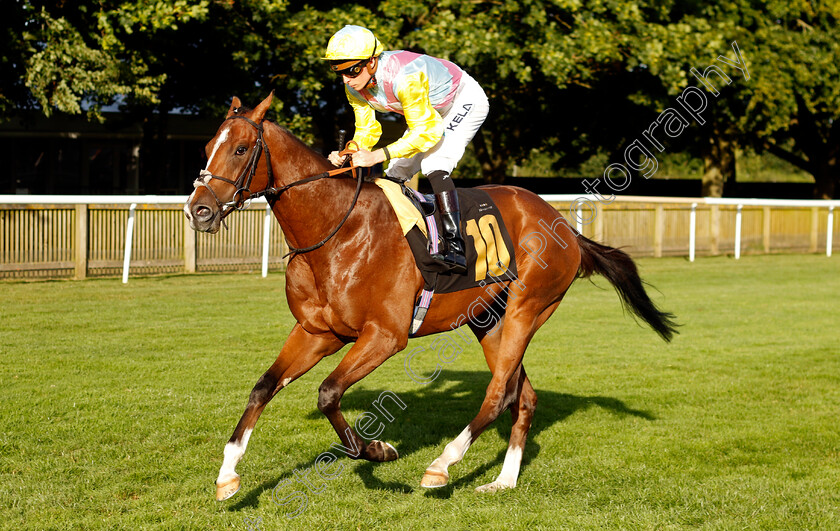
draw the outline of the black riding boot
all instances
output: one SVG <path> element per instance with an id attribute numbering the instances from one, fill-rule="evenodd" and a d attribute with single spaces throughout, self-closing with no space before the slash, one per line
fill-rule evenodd
<path id="1" fill-rule="evenodd" d="M 466 272 L 465 246 L 460 227 L 460 210 L 456 190 L 452 190 L 435 194 L 439 206 L 443 229 L 443 234 L 446 245 L 446 250 L 444 254 L 434 256 L 448 265 L 453 273 L 462 274 Z"/>

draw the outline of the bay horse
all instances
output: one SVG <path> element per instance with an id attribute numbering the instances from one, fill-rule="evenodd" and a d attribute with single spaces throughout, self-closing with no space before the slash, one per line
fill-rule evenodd
<path id="1" fill-rule="evenodd" d="M 379 462 L 395 460 L 399 455 L 392 445 L 375 439 L 366 443 L 346 421 L 339 404 L 346 390 L 407 346 L 414 305 L 425 283 L 391 206 L 378 186 L 346 178 L 311 178 L 334 168 L 328 160 L 278 125 L 264 119 L 274 92 L 252 110 L 243 108 L 239 99 L 234 96 L 227 117 L 206 147 L 208 161 L 183 209 L 193 230 L 217 233 L 225 217 L 251 196 L 265 194 L 291 248 L 320 247 L 293 255 L 285 273 L 287 302 L 296 322 L 274 363 L 255 383 L 245 410 L 224 449 L 224 457 L 216 483 L 218 501 L 231 497 L 240 489 L 240 477 L 234 469 L 243 456 L 252 431 L 266 404 L 282 389 L 347 344 L 354 343 L 332 373 L 320 384 L 317 404 L 353 458 Z M 492 376 L 478 414 L 428 467 L 420 483 L 424 487 L 441 487 L 449 482 L 449 467 L 459 462 L 472 443 L 503 411 L 511 409 L 513 424 L 507 452 L 498 479 L 477 489 L 485 493 L 516 486 L 523 450 L 538 399 L 523 366 L 523 356 L 532 337 L 557 308 L 574 279 L 599 273 L 612 283 L 626 308 L 653 328 L 667 342 L 677 330 L 672 314 L 660 311 L 647 294 L 633 261 L 625 252 L 597 243 L 578 234 L 553 207 L 532 192 L 512 186 L 483 186 L 500 211 L 512 240 L 521 244 L 514 250 L 519 279 L 446 294 L 436 294 L 415 337 L 449 331 L 466 323 L 479 340 Z M 500 318 L 489 325 L 489 319 L 463 319 L 466 308 L 479 298 L 500 308 Z"/>

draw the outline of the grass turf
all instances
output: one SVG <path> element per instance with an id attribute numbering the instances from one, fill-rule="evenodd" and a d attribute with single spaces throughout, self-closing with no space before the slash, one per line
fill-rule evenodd
<path id="1" fill-rule="evenodd" d="M 215 480 L 225 443 L 244 408 L 250 389 L 274 358 L 293 322 L 284 299 L 283 276 L 201 275 L 118 280 L 0 283 L 0 419 L 0 529 L 419 529 L 840 529 L 840 435 L 840 352 L 836 322 L 840 301 L 840 263 L 822 255 L 725 258 L 639 260 L 643 277 L 657 287 L 652 297 L 682 322 L 681 334 L 669 345 L 622 313 L 616 294 L 603 279 L 576 282 L 556 313 L 534 338 L 524 363 L 540 399 L 516 490 L 480 495 L 473 488 L 492 481 L 500 471 L 511 426 L 507 413 L 477 440 L 460 464 L 450 468 L 451 485 L 434 491 L 418 487 L 423 470 L 476 414 L 490 376 L 475 342 L 428 385 L 419 385 L 404 372 L 405 354 L 433 338 L 418 340 L 348 392 L 341 404 L 350 421 L 369 410 L 382 391 L 393 391 L 407 404 L 404 411 L 392 405 L 382 438 L 400 450 L 400 460 L 385 465 L 339 459 L 329 480 L 318 479 L 314 461 L 338 439 L 316 407 L 318 385 L 340 361 L 340 352 L 282 391 L 266 409 L 238 468 L 244 483 L 239 495 L 221 504 L 213 500 Z M 415 372 L 430 374 L 435 355 L 427 350 L 416 357 Z M 306 473 L 311 491 L 300 481 Z"/>

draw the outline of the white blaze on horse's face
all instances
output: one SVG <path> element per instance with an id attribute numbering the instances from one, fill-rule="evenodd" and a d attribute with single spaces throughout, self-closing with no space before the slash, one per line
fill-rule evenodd
<path id="1" fill-rule="evenodd" d="M 230 135 L 230 129 L 231 125 L 227 124 L 218 134 L 212 149 L 208 157 L 207 163 L 199 179 L 207 185 L 209 182 L 209 177 L 204 174 L 209 174 L 209 169 L 222 145 L 227 141 Z M 192 210 L 195 199 L 196 189 L 190 195 L 184 206 L 184 211 L 187 218 L 190 222 L 190 226 L 195 230 L 200 230 L 193 215 Z"/>
<path id="2" fill-rule="evenodd" d="M 230 132 L 230 124 L 228 124 L 226 128 L 219 133 L 218 137 L 211 153 L 208 158 L 207 164 L 205 168 L 208 171 L 213 160 L 221 145 L 226 142 Z"/>

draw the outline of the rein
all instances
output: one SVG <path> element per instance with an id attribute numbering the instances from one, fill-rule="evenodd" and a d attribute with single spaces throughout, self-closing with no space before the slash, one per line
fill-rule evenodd
<path id="1" fill-rule="evenodd" d="M 199 178 L 194 181 L 194 188 L 203 187 L 208 189 L 215 200 L 221 213 L 221 223 L 228 229 L 223 220 L 234 210 L 244 210 L 253 199 L 263 197 L 275 201 L 286 191 L 294 187 L 350 172 L 357 181 L 357 185 L 351 205 L 342 219 L 334 229 L 318 243 L 307 247 L 295 248 L 289 245 L 290 251 L 283 256 L 302 254 L 320 248 L 337 233 L 349 217 L 357 202 L 363 183 L 363 171 L 358 171 L 360 167 L 352 165 L 331 170 L 290 183 L 281 187 L 268 186 L 261 192 L 250 192 L 250 185 L 253 178 L 263 150 L 265 150 L 268 179 L 268 183 L 274 182 L 269 149 L 263 138 L 264 129 L 261 122 L 257 123 L 244 116 L 232 116 L 226 119 L 243 119 L 256 129 L 258 135 L 251 155 L 245 168 L 235 181 L 213 174 L 206 170 L 201 170 Z M 223 204 L 208 183 L 214 179 L 233 185 L 237 189 L 229 202 Z M 345 149 L 339 153 L 340 157 L 350 155 L 359 149 L 355 142 L 350 141 Z"/>

